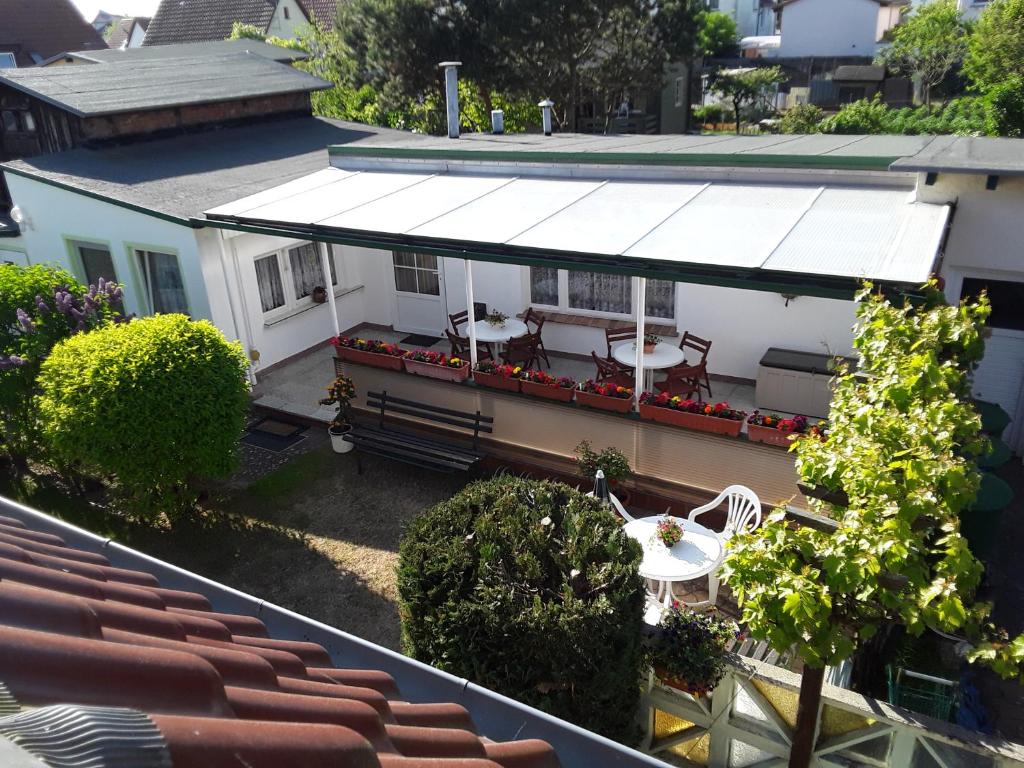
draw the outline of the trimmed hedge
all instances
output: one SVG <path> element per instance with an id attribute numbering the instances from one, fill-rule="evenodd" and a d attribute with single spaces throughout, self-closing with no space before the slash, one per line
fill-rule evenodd
<path id="1" fill-rule="evenodd" d="M 642 554 L 639 544 L 624 535 L 615 516 L 595 500 L 563 484 L 502 477 L 475 483 L 415 519 L 401 540 L 398 578 L 404 650 L 408 655 L 614 739 L 627 742 L 635 737 L 635 719 L 640 693 L 642 657 L 641 640 L 645 587 L 637 571 Z"/>

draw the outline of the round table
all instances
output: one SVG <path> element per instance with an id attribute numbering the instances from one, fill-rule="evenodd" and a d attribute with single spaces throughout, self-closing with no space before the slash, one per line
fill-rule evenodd
<path id="1" fill-rule="evenodd" d="M 643 365 L 645 377 L 645 389 L 651 392 L 653 388 L 653 371 L 675 367 L 684 362 L 685 354 L 680 347 L 660 341 L 652 352 L 644 354 Z M 635 342 L 626 341 L 612 347 L 612 356 L 618 363 L 631 368 L 636 368 L 636 349 Z"/>
<path id="2" fill-rule="evenodd" d="M 500 345 L 507 342 L 512 338 L 519 338 L 527 334 L 529 330 L 525 322 L 515 318 L 508 318 L 502 325 L 498 326 L 493 325 L 484 320 L 474 322 L 477 344 L 484 344 L 494 343 Z M 469 339 L 469 330 L 467 325 L 465 338 Z"/>
<path id="3" fill-rule="evenodd" d="M 641 576 L 664 584 L 679 581 L 689 581 L 710 574 L 718 568 L 724 558 L 724 544 L 719 534 L 695 522 L 678 518 L 672 518 L 683 525 L 684 533 L 682 540 L 671 548 L 665 547 L 656 536 L 657 523 L 663 515 L 636 519 L 626 524 L 623 529 L 626 534 L 640 543 L 643 549 L 643 557 L 639 570 Z M 664 592 L 665 606 L 671 605 L 672 592 L 670 585 Z"/>

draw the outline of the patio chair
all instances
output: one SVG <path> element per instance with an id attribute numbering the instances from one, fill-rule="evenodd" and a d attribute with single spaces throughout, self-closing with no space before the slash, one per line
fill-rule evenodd
<path id="1" fill-rule="evenodd" d="M 469 317 L 468 309 L 463 311 L 448 315 L 455 337 L 462 337 L 468 340 L 468 327 L 464 335 L 459 329 L 464 325 L 468 326 Z M 477 342 L 478 359 L 494 359 L 493 349 L 489 343 Z M 468 357 L 469 353 L 468 341 L 463 354 Z M 451 334 L 449 334 L 449 341 L 451 341 Z M 453 342 L 453 350 L 452 354 L 455 354 Z M 480 312 L 477 307 L 477 314 Z"/>
<path id="2" fill-rule="evenodd" d="M 538 356 L 539 338 L 536 334 L 528 333 L 520 338 L 510 338 L 504 351 L 500 355 L 505 364 L 521 366 L 526 369 L 537 364 Z"/>
<path id="3" fill-rule="evenodd" d="M 700 394 L 700 389 L 706 389 L 708 398 L 712 396 L 709 378 L 707 371 L 707 359 L 712 342 L 685 332 L 680 343 L 680 348 L 684 351 L 693 350 L 700 355 L 699 361 L 678 366 L 667 371 L 667 377 L 665 381 L 655 383 L 655 388 L 662 392 L 667 392 L 673 395 L 689 396 L 693 392 Z"/>
<path id="4" fill-rule="evenodd" d="M 450 355 L 460 357 L 469 361 L 471 345 L 468 339 L 454 334 L 449 330 L 445 328 L 445 332 L 451 348 Z M 490 345 L 478 342 L 477 347 L 477 360 L 483 360 L 493 359 L 493 357 Z"/>
<path id="5" fill-rule="evenodd" d="M 632 377 L 633 371 L 633 367 L 624 366 L 616 361 L 612 354 L 613 345 L 623 342 L 635 342 L 636 338 L 636 326 L 631 327 L 609 328 L 605 330 L 607 349 L 606 360 L 614 363 L 621 369 L 627 371 Z"/>
<path id="6" fill-rule="evenodd" d="M 532 307 L 527 309 L 523 317 L 523 320 L 529 330 L 537 337 L 538 343 L 537 348 L 538 360 L 543 359 L 546 366 L 550 369 L 551 365 L 542 339 L 542 329 L 546 320 L 546 316 L 538 312 L 536 313 Z"/>
<path id="7" fill-rule="evenodd" d="M 617 361 L 611 360 L 606 360 L 598 356 L 596 351 L 592 351 L 592 357 L 597 370 L 595 377 L 596 382 L 614 384 L 617 386 L 632 387 L 635 385 L 634 376 L 632 370 L 620 365 Z"/>

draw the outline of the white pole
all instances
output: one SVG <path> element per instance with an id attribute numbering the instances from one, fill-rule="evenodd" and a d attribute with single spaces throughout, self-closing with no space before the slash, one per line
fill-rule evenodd
<path id="1" fill-rule="evenodd" d="M 639 407 L 639 399 L 644 387 L 644 370 L 643 366 L 644 356 L 645 318 L 645 308 L 646 278 L 640 277 L 635 279 L 635 288 L 634 295 L 636 299 L 636 327 L 637 331 L 636 342 L 635 381 L 635 403 L 638 410 Z"/>
<path id="2" fill-rule="evenodd" d="M 321 267 L 324 278 L 334 333 L 335 337 L 340 336 L 340 328 L 336 308 L 336 300 L 331 277 L 332 273 L 330 269 L 329 256 L 330 246 L 326 243 L 319 243 L 321 260 Z"/>
<path id="3" fill-rule="evenodd" d="M 468 334 L 470 346 L 470 354 L 471 370 L 475 370 L 477 363 L 477 350 L 475 320 L 474 298 L 472 268 L 472 262 L 466 259 L 465 266 L 466 293 L 468 309 Z"/>

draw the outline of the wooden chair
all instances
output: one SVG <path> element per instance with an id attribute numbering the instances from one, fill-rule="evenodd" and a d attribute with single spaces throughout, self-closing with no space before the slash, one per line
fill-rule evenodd
<path id="1" fill-rule="evenodd" d="M 621 342 L 635 342 L 636 338 L 636 326 L 631 327 L 611 328 L 605 330 L 607 349 L 606 360 L 613 363 L 618 366 L 620 370 L 625 371 L 632 375 L 635 368 L 629 366 L 625 366 L 614 359 L 612 352 L 613 346 Z"/>
<path id="2" fill-rule="evenodd" d="M 655 383 L 655 388 L 662 392 L 668 392 L 674 395 L 688 396 L 694 392 L 700 395 L 701 389 L 706 389 L 708 398 L 712 398 L 712 393 L 707 368 L 707 359 L 712 342 L 685 332 L 680 343 L 680 348 L 685 352 L 689 349 L 698 353 L 700 357 L 697 363 L 688 363 L 668 369 L 666 381 Z"/>
<path id="3" fill-rule="evenodd" d="M 597 370 L 595 381 L 601 383 L 608 383 L 630 388 L 635 385 L 634 376 L 630 369 L 624 367 L 614 360 L 606 360 L 598 356 L 597 352 L 592 350 L 592 357 Z"/>
<path id="4" fill-rule="evenodd" d="M 504 363 L 525 368 L 531 367 L 537 364 L 538 356 L 539 337 L 535 334 L 529 333 L 519 338 L 510 338 L 504 351 L 500 355 Z"/>
<path id="5" fill-rule="evenodd" d="M 469 313 L 467 309 L 463 311 L 448 315 L 452 330 L 456 336 L 462 337 L 468 340 L 468 331 Z M 493 349 L 489 343 L 479 342 L 477 343 L 478 359 L 485 359 L 481 356 L 486 355 L 486 359 L 495 359 Z M 468 326 L 464 334 L 460 329 L 464 325 Z M 469 349 L 467 340 L 466 352 L 467 358 Z M 479 306 L 478 304 L 476 317 L 479 317 Z M 486 305 L 483 305 L 484 309 L 484 313 L 486 313 Z M 451 341 L 450 335 L 448 340 Z"/>
<path id="6" fill-rule="evenodd" d="M 469 361 L 471 345 L 468 338 L 457 335 L 446 329 L 445 332 L 451 347 L 450 355 L 460 357 Z M 477 343 L 477 361 L 493 359 L 491 349 L 489 344 Z"/>
<path id="7" fill-rule="evenodd" d="M 523 317 L 523 320 L 527 327 L 537 338 L 537 349 L 538 363 L 542 358 L 545 364 L 549 369 L 551 366 L 542 338 L 542 329 L 546 320 L 546 316 L 538 312 L 536 313 L 532 307 L 527 309 Z"/>

